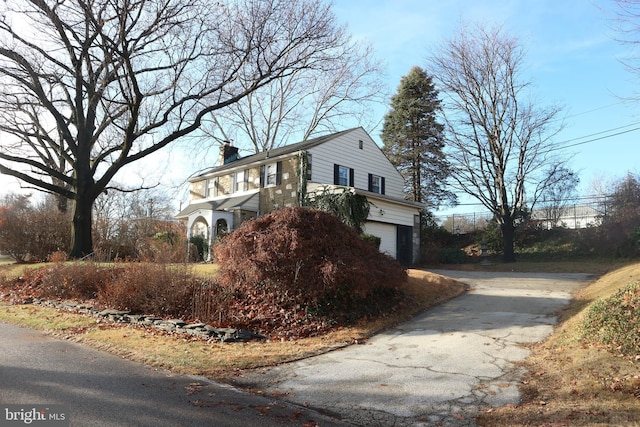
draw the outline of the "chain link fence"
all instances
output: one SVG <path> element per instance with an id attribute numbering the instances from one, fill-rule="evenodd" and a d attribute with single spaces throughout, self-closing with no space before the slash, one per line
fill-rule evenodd
<path id="1" fill-rule="evenodd" d="M 609 196 L 577 199 L 561 203 L 556 201 L 548 202 L 539 202 L 531 213 L 530 219 L 541 227 L 548 229 L 560 227 L 571 229 L 578 229 L 600 225 L 607 214 L 609 203 Z M 434 217 L 437 223 L 453 234 L 465 234 L 485 229 L 488 223 L 492 221 L 493 216 L 488 210 L 475 212 L 443 215 L 435 215 Z"/>

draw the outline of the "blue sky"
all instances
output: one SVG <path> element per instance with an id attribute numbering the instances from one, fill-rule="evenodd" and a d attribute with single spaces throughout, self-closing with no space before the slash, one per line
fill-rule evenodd
<path id="1" fill-rule="evenodd" d="M 604 182 L 624 176 L 628 171 L 639 173 L 638 161 L 640 129 L 615 136 L 610 135 L 640 127 L 640 102 L 628 102 L 624 98 L 640 93 L 640 77 L 630 73 L 620 61 L 633 55 L 632 47 L 618 42 L 613 13 L 616 9 L 613 0 L 520 0 L 516 1 L 452 0 L 335 0 L 333 10 L 355 36 L 369 41 L 386 66 L 390 93 L 394 94 L 401 79 L 415 65 L 428 69 L 428 57 L 459 28 L 461 22 L 477 21 L 500 25 L 510 34 L 518 38 L 526 53 L 527 79 L 531 81 L 536 99 L 543 105 L 556 104 L 562 106 L 566 127 L 554 140 L 566 146 L 578 144 L 565 150 L 573 156 L 569 164 L 581 177 L 580 192 L 584 195 L 593 194 L 593 182 Z M 478 207 L 460 207 L 456 211 L 484 210 Z M 380 142 L 378 129 L 372 132 L 372 137 Z M 383 116 L 387 109 L 382 108 L 374 113 Z"/>
<path id="2" fill-rule="evenodd" d="M 640 129 L 615 136 L 610 135 L 640 127 L 640 102 L 626 102 L 621 98 L 640 93 L 640 77 L 630 74 L 619 61 L 633 56 L 633 47 L 617 42 L 612 14 L 616 6 L 612 0 L 334 0 L 334 9 L 339 21 L 344 22 L 353 36 L 370 42 L 386 71 L 389 97 L 395 92 L 402 76 L 407 74 L 412 66 L 417 65 L 428 69 L 428 57 L 438 45 L 446 40 L 458 29 L 461 22 L 477 21 L 503 25 L 506 31 L 519 38 L 526 53 L 528 76 L 537 99 L 543 104 L 561 104 L 566 117 L 564 130 L 556 137 L 556 142 L 566 145 L 581 144 L 566 149 L 567 154 L 574 154 L 569 166 L 580 174 L 582 195 L 593 194 L 592 184 L 622 177 L 628 171 L 640 173 L 638 163 Z M 192 155 L 175 152 L 162 155 L 172 160 L 146 162 L 146 166 L 137 165 L 135 169 L 147 173 L 154 163 L 164 181 L 183 182 L 193 171 Z M 20 190 L 14 179 L 0 175 L 0 194 Z M 381 121 L 388 107 L 381 106 L 370 113 Z M 477 206 L 459 206 L 455 212 L 483 210 Z M 185 192 L 175 194 L 177 204 L 186 200 Z M 370 133 L 379 144 L 380 127 Z"/>

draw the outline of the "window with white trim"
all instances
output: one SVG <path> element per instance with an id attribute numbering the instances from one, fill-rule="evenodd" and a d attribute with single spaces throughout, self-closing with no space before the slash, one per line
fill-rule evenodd
<path id="1" fill-rule="evenodd" d="M 273 163 L 265 166 L 265 178 L 264 176 L 265 187 L 269 187 L 277 185 L 277 163 Z"/>
<path id="2" fill-rule="evenodd" d="M 376 175 L 372 175 L 372 178 L 371 191 L 375 193 L 380 193 L 381 191 L 381 177 L 380 177 Z"/>
<path id="3" fill-rule="evenodd" d="M 375 193 L 381 194 L 385 194 L 385 178 L 383 177 L 372 174 L 368 174 L 368 191 Z"/>
<path id="4" fill-rule="evenodd" d="M 234 174 L 234 192 L 238 192 L 247 191 L 248 187 L 248 174 L 246 170 L 241 170 L 243 171 L 239 171 Z"/>
<path id="5" fill-rule="evenodd" d="M 354 176 L 354 170 L 351 168 L 336 164 L 334 164 L 334 184 L 337 185 L 350 187 L 353 186 Z"/>
<path id="6" fill-rule="evenodd" d="M 260 168 L 260 188 L 271 187 L 276 186 L 281 184 L 282 176 L 282 160 L 274 163 L 263 165 Z"/>
<path id="7" fill-rule="evenodd" d="M 218 189 L 219 177 L 213 177 L 215 178 L 211 178 L 207 179 L 206 197 L 214 197 L 218 196 Z"/>

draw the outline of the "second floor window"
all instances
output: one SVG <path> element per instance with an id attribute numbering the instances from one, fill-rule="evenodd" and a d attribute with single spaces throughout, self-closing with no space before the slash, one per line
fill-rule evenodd
<path id="1" fill-rule="evenodd" d="M 218 185 L 219 179 L 220 178 L 216 177 L 215 178 L 211 178 L 207 180 L 206 197 L 214 197 L 218 196 Z"/>
<path id="2" fill-rule="evenodd" d="M 260 186 L 264 188 L 265 187 L 270 187 L 282 184 L 281 183 L 282 177 L 282 161 L 261 166 L 260 173 Z"/>
<path id="3" fill-rule="evenodd" d="M 247 191 L 248 187 L 248 175 L 247 171 L 242 170 L 244 171 L 239 171 L 235 173 L 234 178 L 234 192 L 238 192 Z"/>
<path id="4" fill-rule="evenodd" d="M 350 187 L 353 186 L 354 178 L 354 169 L 350 168 L 340 165 L 334 164 L 334 184 L 337 185 Z"/>
<path id="5" fill-rule="evenodd" d="M 309 181 L 313 180 L 312 179 L 312 154 L 308 153 L 307 156 L 307 162 L 306 179 Z"/>
<path id="6" fill-rule="evenodd" d="M 265 171 L 265 180 L 266 186 L 272 186 L 276 185 L 277 171 L 277 164 L 271 164 L 266 166 Z"/>
<path id="7" fill-rule="evenodd" d="M 368 191 L 380 194 L 385 194 L 385 178 L 373 174 L 369 174 L 368 183 Z"/>

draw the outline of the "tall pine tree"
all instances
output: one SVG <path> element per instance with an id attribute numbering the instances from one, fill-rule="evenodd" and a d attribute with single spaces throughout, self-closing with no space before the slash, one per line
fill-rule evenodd
<path id="1" fill-rule="evenodd" d="M 405 191 L 406 197 L 410 200 L 425 203 L 429 210 L 433 210 L 445 202 L 455 202 L 455 195 L 446 189 L 446 181 L 450 174 L 450 168 L 444 153 L 444 140 L 443 136 L 444 126 L 437 121 L 437 114 L 440 110 L 440 101 L 431 77 L 422 69 L 416 66 L 406 76 L 402 77 L 397 93 L 391 97 L 391 110 L 385 115 L 382 134 L 383 151 L 404 177 L 406 182 Z"/>

